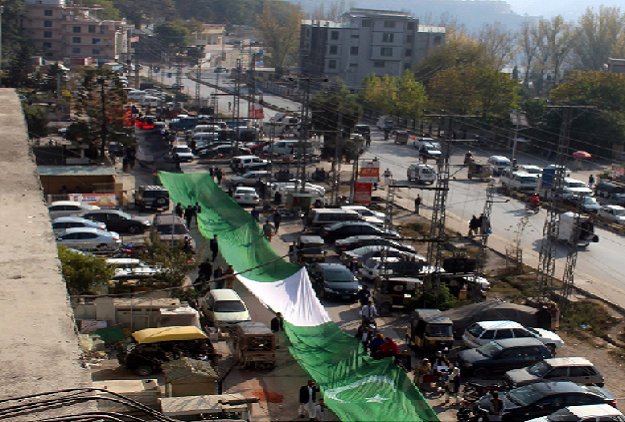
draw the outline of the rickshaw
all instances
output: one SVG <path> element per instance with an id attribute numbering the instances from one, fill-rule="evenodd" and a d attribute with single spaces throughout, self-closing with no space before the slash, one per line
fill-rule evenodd
<path id="1" fill-rule="evenodd" d="M 254 367 L 261 366 L 274 368 L 276 364 L 276 336 L 264 323 L 252 321 L 238 323 L 234 338 L 234 345 L 239 362 L 245 367 Z"/>
<path id="2" fill-rule="evenodd" d="M 301 235 L 296 243 L 295 248 L 297 255 L 297 262 L 302 264 L 314 262 L 325 262 L 326 252 L 324 249 L 324 241 L 319 235 Z"/>
<path id="3" fill-rule="evenodd" d="M 493 176 L 493 166 L 486 164 L 479 164 L 473 161 L 468 165 L 468 179 L 470 180 L 475 178 L 476 179 L 486 180 Z"/>
<path id="4" fill-rule="evenodd" d="M 450 318 L 437 309 L 417 309 L 411 313 L 409 325 L 406 336 L 406 343 L 410 346 L 418 347 L 424 354 L 430 353 L 447 348 L 451 349 L 453 345 L 453 324 Z"/>

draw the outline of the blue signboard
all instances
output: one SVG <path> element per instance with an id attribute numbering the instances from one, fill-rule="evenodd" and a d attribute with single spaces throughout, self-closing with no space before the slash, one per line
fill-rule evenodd
<path id="1" fill-rule="evenodd" d="M 541 188 L 546 189 L 551 189 L 553 186 L 555 179 L 555 169 L 544 169 L 542 174 L 541 181 Z"/>

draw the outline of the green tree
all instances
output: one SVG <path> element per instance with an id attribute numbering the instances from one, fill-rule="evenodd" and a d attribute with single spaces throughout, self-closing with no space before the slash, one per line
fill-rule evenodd
<path id="1" fill-rule="evenodd" d="M 151 232 L 146 239 L 144 247 L 140 254 L 140 259 L 152 266 L 159 266 L 162 270 L 158 275 L 154 277 L 154 282 L 162 283 L 169 287 L 178 287 L 182 286 L 185 279 L 191 271 L 195 269 L 199 263 L 201 253 L 191 254 L 184 252 L 182 242 L 171 246 L 169 242 L 161 241 L 157 232 Z"/>
<path id="2" fill-rule="evenodd" d="M 359 93 L 365 105 L 386 114 L 392 115 L 394 110 L 393 99 L 397 92 L 397 86 L 394 80 L 391 76 L 387 75 L 380 77 L 373 73 L 364 78 L 362 82 L 363 90 Z"/>
<path id="3" fill-rule="evenodd" d="M 410 119 L 417 119 L 422 117 L 423 112 L 423 108 L 427 100 L 425 89 L 422 83 L 416 81 L 414 74 L 409 71 L 405 71 L 401 77 L 395 77 L 387 75 L 380 77 L 374 74 L 368 76 L 362 81 L 363 89 L 360 94 L 363 101 L 366 105 L 383 113 L 398 117 Z"/>
<path id="4" fill-rule="evenodd" d="M 47 129 L 48 120 L 46 110 L 44 106 L 29 105 L 24 102 L 22 104 L 28 128 L 29 137 L 34 138 L 41 138 L 48 135 L 48 127 Z"/>
<path id="5" fill-rule="evenodd" d="M 455 114 L 476 114 L 490 118 L 505 118 L 509 112 L 515 108 L 518 98 L 518 82 L 510 79 L 509 75 L 504 74 L 494 69 L 472 67 L 446 69 L 431 80 L 428 86 L 429 101 L 429 109 L 442 110 Z"/>
<path id="6" fill-rule="evenodd" d="M 615 48 L 619 46 L 621 41 L 625 35 L 625 15 L 621 13 L 620 8 L 614 7 L 600 6 L 597 12 L 594 8 L 587 8 L 586 12 L 578 20 L 577 34 L 574 51 L 576 68 L 582 70 L 601 70 Z"/>
<path id="7" fill-rule="evenodd" d="M 66 282 L 67 290 L 70 295 L 93 294 L 104 293 L 98 290 L 102 284 L 107 283 L 114 275 L 114 270 L 107 266 L 106 259 L 69 250 L 63 246 L 58 246 L 58 254 L 62 267 L 62 273 Z"/>
<path id="8" fill-rule="evenodd" d="M 31 49 L 29 43 L 24 43 L 16 55 L 11 60 L 7 74 L 6 82 L 6 86 L 14 88 L 32 87 L 32 80 L 30 76 L 33 70 L 33 67 L 31 63 Z"/>
<path id="9" fill-rule="evenodd" d="M 112 20 L 117 21 L 121 20 L 121 15 L 120 10 L 116 8 L 113 1 L 109 0 L 82 0 L 81 3 L 83 5 L 98 5 L 102 8 L 95 13 L 99 19 L 106 20 Z"/>
<path id="10" fill-rule="evenodd" d="M 89 129 L 93 136 L 88 139 L 83 138 L 83 142 L 98 145 L 100 150 L 100 158 L 103 159 L 109 142 L 114 141 L 125 145 L 133 142 L 132 135 L 134 128 L 125 125 L 126 119 L 125 105 L 127 101 L 123 86 L 116 73 L 106 68 L 84 68 L 81 72 L 78 93 L 75 103 L 76 114 L 80 117 L 86 117 Z"/>
<path id="11" fill-rule="evenodd" d="M 267 50 L 268 58 L 270 65 L 281 71 L 290 63 L 295 62 L 295 57 L 299 47 L 300 28 L 303 15 L 299 7 L 285 2 L 267 1 L 264 4 L 261 16 L 258 23 L 258 28 L 260 36 Z"/>
<path id="12" fill-rule="evenodd" d="M 184 22 L 177 21 L 175 22 L 167 22 L 156 26 L 154 30 L 158 41 L 161 46 L 163 46 L 163 51 L 169 53 L 173 50 L 182 48 L 188 46 L 190 32 Z"/>

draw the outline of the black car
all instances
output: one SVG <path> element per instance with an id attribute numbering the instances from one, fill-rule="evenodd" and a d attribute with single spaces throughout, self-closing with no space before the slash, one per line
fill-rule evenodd
<path id="1" fill-rule="evenodd" d="M 415 253 L 415 248 L 411 246 L 400 243 L 394 240 L 385 238 L 385 237 L 373 235 L 361 235 L 357 236 L 352 236 L 336 241 L 335 246 L 337 252 L 347 251 L 359 248 L 365 246 L 377 245 L 378 246 L 387 246 L 406 252 Z"/>
<path id="2" fill-rule="evenodd" d="M 219 145 L 209 149 L 203 150 L 199 152 L 199 158 L 215 159 L 224 158 L 228 158 L 232 156 L 247 155 L 252 155 L 252 151 L 247 148 L 235 148 L 228 145 Z"/>
<path id="3" fill-rule="evenodd" d="M 342 222 L 324 228 L 322 232 L 322 236 L 327 244 L 339 239 L 343 239 L 351 236 L 366 235 L 372 235 L 384 237 L 397 238 L 401 237 L 398 233 L 390 230 L 380 228 L 371 224 L 364 222 Z"/>
<path id="4" fill-rule="evenodd" d="M 511 369 L 523 368 L 543 359 L 552 358 L 552 352 L 544 343 L 535 338 L 527 337 L 521 338 L 509 338 L 492 341 L 475 349 L 468 349 L 461 351 L 458 355 L 458 361 L 465 374 L 472 373 L 474 376 L 483 377 L 492 372 L 505 372 Z"/>
<path id="5" fill-rule="evenodd" d="M 170 205 L 169 192 L 167 189 L 162 186 L 156 185 L 142 185 L 135 191 L 134 198 L 135 207 L 137 207 L 141 210 L 152 209 L 156 210 L 161 209 L 168 210 Z"/>
<path id="6" fill-rule="evenodd" d="M 548 415 L 558 410 L 568 406 L 599 404 L 609 404 L 616 407 L 616 401 L 613 395 L 600 387 L 590 386 L 584 386 L 568 381 L 558 381 L 556 382 L 544 382 L 531 384 L 513 389 L 499 396 L 504 402 L 504 412 L 501 420 L 505 422 L 525 421 L 535 418 Z M 479 402 L 479 407 L 488 409 L 491 396 L 484 396 Z"/>
<path id="7" fill-rule="evenodd" d="M 151 223 L 148 219 L 131 215 L 119 210 L 110 210 L 102 209 L 100 210 L 95 210 L 81 215 L 81 217 L 96 221 L 102 222 L 106 224 L 108 230 L 122 233 L 139 234 L 144 232 L 151 227 Z"/>
<path id="8" fill-rule="evenodd" d="M 341 264 L 333 263 L 319 263 L 309 267 L 309 272 L 313 281 L 314 286 L 320 299 L 324 299 L 332 297 L 338 300 L 345 300 L 356 301 L 360 286 L 357 280 L 351 271 Z"/>

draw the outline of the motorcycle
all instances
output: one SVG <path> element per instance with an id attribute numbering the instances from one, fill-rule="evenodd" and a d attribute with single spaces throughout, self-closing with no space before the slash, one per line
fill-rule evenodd
<path id="1" fill-rule="evenodd" d="M 540 204 L 538 203 L 532 203 L 528 202 L 525 206 L 525 211 L 528 212 L 532 212 L 536 214 L 540 211 Z"/>

